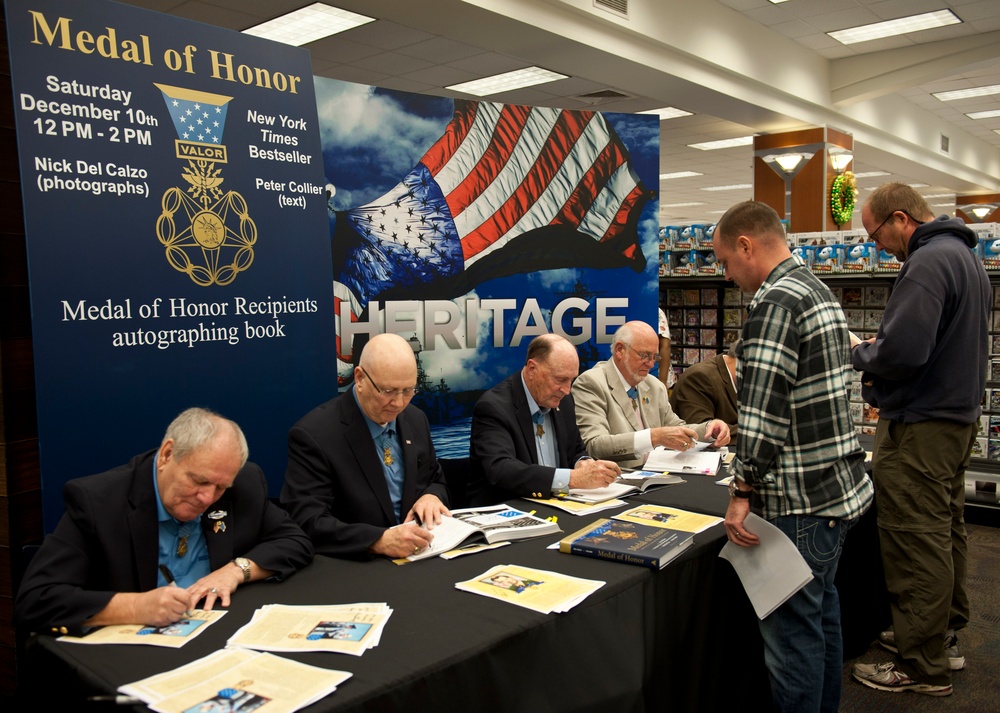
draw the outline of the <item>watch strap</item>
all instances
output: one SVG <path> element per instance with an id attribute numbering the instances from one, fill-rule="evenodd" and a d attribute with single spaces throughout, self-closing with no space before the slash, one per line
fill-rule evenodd
<path id="1" fill-rule="evenodd" d="M 232 560 L 232 563 L 241 569 L 243 573 L 243 582 L 244 584 L 250 581 L 251 575 L 251 568 L 249 560 L 243 557 L 239 557 Z"/>
<path id="2" fill-rule="evenodd" d="M 752 495 L 753 490 L 742 490 L 737 486 L 735 478 L 729 483 L 730 496 L 735 498 L 750 499 Z"/>

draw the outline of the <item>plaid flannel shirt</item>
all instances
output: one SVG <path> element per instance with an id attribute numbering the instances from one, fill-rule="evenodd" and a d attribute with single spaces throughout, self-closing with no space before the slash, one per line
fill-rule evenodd
<path id="1" fill-rule="evenodd" d="M 736 476 L 755 488 L 755 502 L 765 518 L 796 514 L 854 519 L 864 512 L 872 500 L 873 487 L 864 469 L 865 454 L 859 443 L 849 411 L 848 386 L 851 371 L 848 334 L 844 313 L 828 288 L 806 268 L 790 258 L 778 264 L 758 290 L 748 308 L 738 366 L 740 436 L 734 466 Z"/>

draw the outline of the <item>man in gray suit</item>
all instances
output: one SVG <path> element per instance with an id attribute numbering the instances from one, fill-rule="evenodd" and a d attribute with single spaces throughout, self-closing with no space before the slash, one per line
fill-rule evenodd
<path id="1" fill-rule="evenodd" d="M 648 325 L 634 320 L 620 327 L 613 338 L 611 359 L 597 364 L 582 374 L 575 382 L 572 390 L 576 408 L 577 423 L 587 451 L 592 457 L 616 461 L 623 467 L 640 468 L 650 451 L 657 446 L 678 450 L 688 449 L 697 440 L 712 439 L 715 446 L 728 444 L 730 437 L 729 426 L 717 418 L 695 425 L 689 425 L 674 413 L 670 406 L 666 388 L 661 381 L 649 375 L 650 370 L 659 358 L 657 333 Z"/>

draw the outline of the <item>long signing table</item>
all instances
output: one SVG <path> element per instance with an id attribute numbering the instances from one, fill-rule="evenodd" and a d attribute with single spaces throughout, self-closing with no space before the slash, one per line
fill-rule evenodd
<path id="1" fill-rule="evenodd" d="M 72 706 L 70 710 L 86 710 L 86 696 L 113 693 L 117 687 L 182 665 L 224 647 L 226 640 L 264 604 L 312 605 L 386 601 L 393 610 L 378 646 L 359 657 L 331 653 L 279 654 L 312 665 L 351 672 L 353 677 L 305 711 L 368 712 L 413 710 L 568 711 L 714 711 L 752 702 L 767 709 L 770 697 L 756 617 L 730 565 L 716 556 L 725 541 L 721 524 L 695 536 L 695 544 L 661 571 L 560 553 L 545 548 L 562 535 L 517 542 L 501 548 L 448 561 L 436 558 L 399 566 L 385 560 L 358 562 L 321 557 L 283 583 L 256 583 L 236 591 L 228 615 L 180 649 L 127 645 L 91 646 L 59 642 L 47 636 L 34 636 L 28 641 L 29 690 Z M 455 589 L 454 583 L 472 578 L 497 564 L 515 564 L 605 581 L 606 585 L 567 613 L 547 615 Z M 644 501 L 722 516 L 728 501 L 727 490 L 708 477 L 692 475 L 686 483 L 631 497 L 629 507 Z M 508 504 L 544 517 L 556 516 L 565 535 L 624 508 L 581 517 L 516 499 Z"/>

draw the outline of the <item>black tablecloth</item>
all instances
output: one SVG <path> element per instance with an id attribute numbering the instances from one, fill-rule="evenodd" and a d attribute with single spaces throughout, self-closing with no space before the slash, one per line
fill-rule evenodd
<path id="1" fill-rule="evenodd" d="M 29 642 L 31 688 L 77 706 L 85 695 L 112 693 L 118 686 L 176 667 L 215 651 L 264 604 L 314 605 L 386 601 L 393 610 L 378 646 L 359 657 L 331 653 L 279 654 L 305 663 L 354 673 L 336 692 L 305 710 L 342 712 L 415 710 L 568 711 L 709 711 L 748 705 L 768 707 L 769 692 L 757 619 L 731 567 L 717 556 L 725 538 L 720 524 L 696 536 L 694 545 L 661 571 L 565 554 L 545 548 L 559 537 L 540 538 L 449 561 L 436 558 L 400 566 L 385 560 L 359 562 L 322 557 L 283 583 L 256 583 L 236 591 L 228 615 L 181 649 L 120 645 L 92 646 L 64 643 L 40 635 Z M 605 581 L 605 585 L 568 613 L 546 615 L 455 589 L 454 583 L 473 578 L 496 564 L 515 564 Z M 687 482 L 633 497 L 630 504 L 652 502 L 722 516 L 729 494 L 711 478 L 696 475 Z M 555 516 L 566 534 L 622 509 L 580 517 L 523 500 L 508 503 L 544 517 Z"/>

